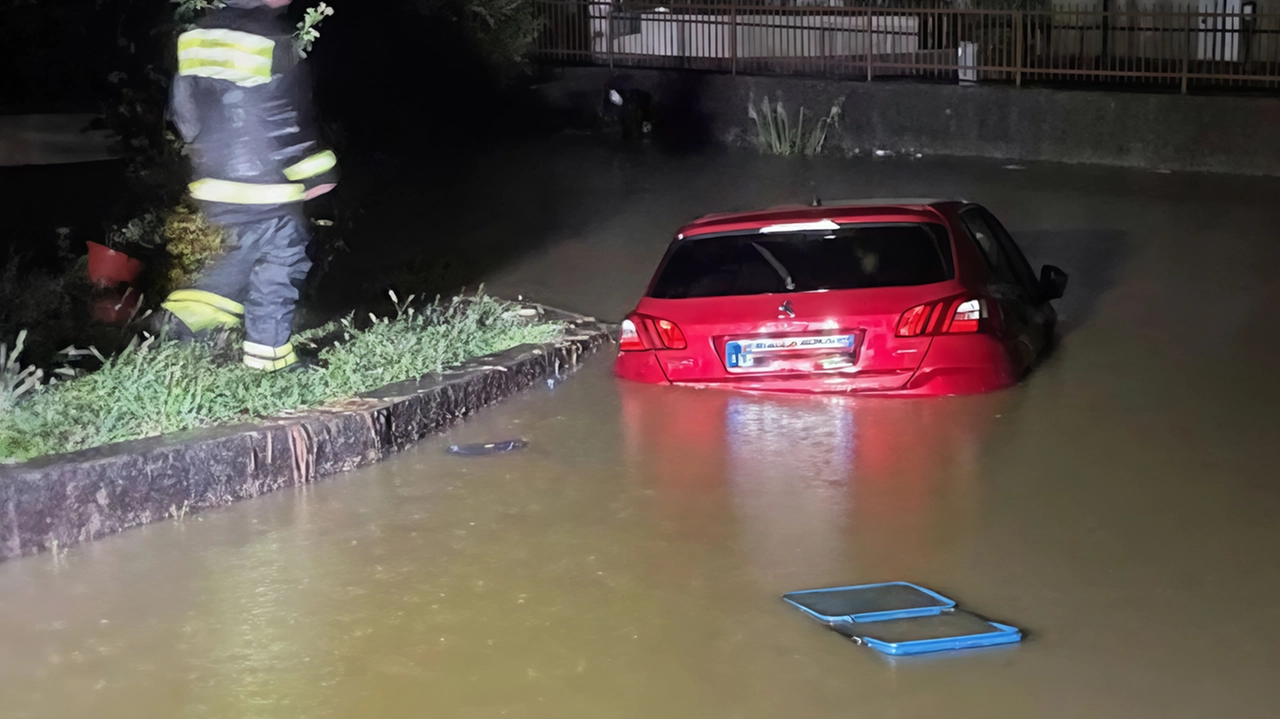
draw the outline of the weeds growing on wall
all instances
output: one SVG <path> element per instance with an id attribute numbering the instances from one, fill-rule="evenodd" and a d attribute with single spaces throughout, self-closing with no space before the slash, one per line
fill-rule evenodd
<path id="1" fill-rule="evenodd" d="M 149 339 L 137 341 L 113 358 L 82 350 L 103 365 L 97 371 L 49 386 L 31 380 L 37 370 L 22 367 L 16 352 L 5 351 L 0 402 L 11 403 L 0 415 L 0 461 L 14 461 L 217 424 L 273 416 L 349 398 L 395 382 L 440 372 L 463 361 L 527 344 L 548 342 L 564 333 L 561 324 L 532 322 L 521 316 L 516 305 L 482 295 L 415 306 L 412 298 L 396 304 L 395 313 L 360 327 L 349 318 L 305 333 L 294 342 L 301 344 L 337 334 L 337 341 L 319 350 L 320 368 L 266 374 L 241 367 L 238 343 L 233 340 L 210 343 L 187 343 Z"/>
<path id="2" fill-rule="evenodd" d="M 814 156 L 822 152 L 829 131 L 833 126 L 838 128 L 843 98 L 835 101 L 826 116 L 819 118 L 811 125 L 806 127 L 806 108 L 800 107 L 794 124 L 780 97 L 772 104 L 766 95 L 757 108 L 753 95 L 748 104 L 748 117 L 755 122 L 757 147 L 764 153 L 784 156 L 795 155 Z"/>

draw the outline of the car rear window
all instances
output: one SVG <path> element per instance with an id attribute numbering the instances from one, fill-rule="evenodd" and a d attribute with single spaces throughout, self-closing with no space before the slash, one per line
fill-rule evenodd
<path id="1" fill-rule="evenodd" d="M 671 299 L 921 285 L 950 280 L 954 272 L 948 233 L 942 225 L 934 223 L 845 226 L 839 229 L 778 234 L 746 233 L 708 236 L 676 241 L 649 295 L 654 298 Z"/>

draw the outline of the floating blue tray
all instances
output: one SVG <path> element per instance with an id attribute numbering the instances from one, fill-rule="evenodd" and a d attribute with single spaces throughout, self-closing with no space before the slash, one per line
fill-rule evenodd
<path id="1" fill-rule="evenodd" d="M 797 591 L 785 594 L 783 599 L 823 622 L 867 622 L 935 615 L 956 606 L 954 601 L 928 589 L 906 582 L 883 583 Z"/>
<path id="2" fill-rule="evenodd" d="M 830 626 L 834 630 L 882 653 L 893 656 L 904 656 L 964 649 L 988 647 L 1018 643 L 1022 638 L 1021 631 L 1015 627 L 986 620 L 973 614 L 959 610 L 951 610 L 937 615 L 871 622 L 841 622 Z"/>
<path id="3" fill-rule="evenodd" d="M 943 651 L 1004 645 L 1021 642 L 1022 632 L 1015 627 L 990 621 L 971 613 L 955 609 L 955 601 L 934 592 L 905 581 L 801 591 L 785 594 L 784 599 L 837 632 L 886 655 L 903 656 Z"/>

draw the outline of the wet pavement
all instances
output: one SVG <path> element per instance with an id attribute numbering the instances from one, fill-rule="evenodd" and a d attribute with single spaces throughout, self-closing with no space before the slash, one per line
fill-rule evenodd
<path id="1" fill-rule="evenodd" d="M 0 565 L 0 706 L 4 717 L 204 718 L 367 717 L 1273 717 L 1280 702 L 1280 572 L 1274 439 L 1280 435 L 1273 321 L 1280 309 L 1280 251 L 1272 209 L 1280 181 L 1048 166 L 1006 171 L 999 164 L 956 160 L 783 162 L 749 156 L 668 158 L 568 144 L 472 166 L 459 188 L 486 186 L 505 208 L 487 214 L 447 193 L 423 203 L 458 207 L 435 228 L 459 242 L 457 268 L 500 294 L 518 294 L 610 319 L 628 311 L 676 227 L 698 213 L 825 197 L 957 195 L 984 202 L 1003 218 L 1035 262 L 1051 262 L 1071 271 L 1061 347 L 1022 387 L 989 396 L 938 400 L 775 398 L 617 383 L 602 356 L 563 383 L 527 393 L 385 463 L 312 487 L 126 533 L 93 544 Z M 965 607 L 1028 630 L 1019 647 L 896 662 L 848 643 L 780 602 L 786 590 L 898 579 L 914 581 L 960 599 Z M 350 267 L 413 266 L 413 243 L 359 248 Z M 514 438 L 531 442 L 525 450 L 489 457 L 453 457 L 448 444 Z"/>

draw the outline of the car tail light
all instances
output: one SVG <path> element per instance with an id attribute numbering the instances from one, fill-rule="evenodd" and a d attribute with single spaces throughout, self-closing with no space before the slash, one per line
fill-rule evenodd
<path id="1" fill-rule="evenodd" d="M 986 302 L 980 299 L 968 299 L 957 303 L 950 317 L 943 327 L 943 332 L 950 334 L 975 333 L 980 330 L 981 322 L 986 316 Z"/>
<path id="2" fill-rule="evenodd" d="M 687 345 L 686 339 L 678 326 L 671 321 L 660 319 L 651 320 L 656 328 L 657 335 L 662 345 L 667 349 L 685 349 Z"/>
<path id="3" fill-rule="evenodd" d="M 988 318 L 986 301 L 980 298 L 960 297 L 919 305 L 908 310 L 899 318 L 895 332 L 897 337 L 914 337 L 933 334 L 953 334 L 976 333 L 985 329 L 983 320 Z"/>
<path id="4" fill-rule="evenodd" d="M 633 314 L 622 322 L 618 349 L 623 352 L 656 349 L 671 349 L 678 350 L 687 348 L 687 341 L 681 329 L 671 321 L 638 314 Z"/>
<path id="5" fill-rule="evenodd" d="M 928 322 L 936 306 L 936 303 L 916 306 L 906 311 L 898 321 L 895 334 L 899 337 L 914 337 L 922 335 L 927 328 Z"/>
<path id="6" fill-rule="evenodd" d="M 647 349 L 640 337 L 635 323 L 629 318 L 622 321 L 619 343 L 619 350 L 623 352 L 634 351 L 639 351 Z"/>

